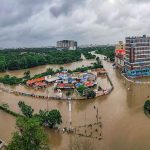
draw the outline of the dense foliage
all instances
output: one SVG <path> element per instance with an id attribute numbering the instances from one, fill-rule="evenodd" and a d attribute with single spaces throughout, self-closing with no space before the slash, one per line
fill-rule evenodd
<path id="1" fill-rule="evenodd" d="M 13 70 L 17 70 L 29 68 L 42 65 L 49 64 L 64 64 L 73 62 L 81 60 L 81 52 L 79 51 L 68 51 L 66 50 L 62 51 L 51 49 L 45 48 L 41 48 L 39 49 L 25 49 L 5 50 L 1 50 L 0 53 L 0 71 Z"/>
<path id="2" fill-rule="evenodd" d="M 81 96 L 84 96 L 84 91 L 88 88 L 83 85 L 82 85 L 78 87 L 77 90 Z"/>
<path id="3" fill-rule="evenodd" d="M 86 50 L 84 52 L 83 50 L 81 51 L 83 55 L 84 55 L 86 59 L 93 59 L 97 56 L 91 54 L 91 53 Z"/>
<path id="4" fill-rule="evenodd" d="M 44 131 L 44 130 L 40 125 L 39 121 L 37 119 L 33 118 L 32 118 L 21 117 L 17 119 L 16 123 L 18 130 L 18 131 L 13 134 L 13 136 L 12 140 L 9 144 L 7 149 L 10 150 L 48 150 L 49 148 L 47 144 L 47 136 Z"/>
<path id="5" fill-rule="evenodd" d="M 19 103 L 18 104 L 21 110 L 23 115 L 28 118 L 36 118 L 40 123 L 40 125 L 47 126 L 50 128 L 52 128 L 62 123 L 62 117 L 59 111 L 55 109 L 51 110 L 52 111 L 40 110 L 38 114 L 32 114 L 34 113 L 34 109 L 31 108 L 33 107 L 26 105 L 23 101 L 19 101 Z"/>
<path id="6" fill-rule="evenodd" d="M 12 85 L 18 84 L 22 82 L 23 80 L 23 78 L 18 78 L 14 76 L 5 75 L 4 77 L 0 77 L 0 83 L 2 83 Z"/>
<path id="7" fill-rule="evenodd" d="M 44 111 L 40 110 L 39 113 L 40 114 L 35 114 L 33 115 L 34 110 L 31 108 L 32 107 L 27 105 L 23 102 L 21 101 L 20 100 L 18 104 L 21 109 L 23 116 L 20 116 L 22 115 L 16 113 L 9 110 L 9 106 L 6 104 L 1 105 L 0 108 L 2 110 L 14 116 L 18 117 L 16 123 L 18 131 L 16 131 L 13 135 L 11 142 L 8 145 L 7 149 L 10 150 L 49 150 L 49 147 L 47 143 L 47 136 L 44 131 L 44 129 L 41 125 L 45 126 L 49 126 L 51 128 L 55 127 L 57 125 L 62 123 L 61 115 L 59 111 L 58 110 Z"/>
<path id="8" fill-rule="evenodd" d="M 62 118 L 60 112 L 57 110 L 45 111 L 47 110 L 42 111 L 44 110 L 40 110 L 39 112 L 40 113 L 35 116 L 39 119 L 39 120 L 42 125 L 47 126 L 50 128 L 52 128 L 56 126 L 57 125 L 61 124 L 62 122 Z"/>
<path id="9" fill-rule="evenodd" d="M 95 98 L 96 96 L 96 95 L 95 91 L 91 90 L 88 90 L 86 93 L 86 95 L 87 99 L 91 98 Z"/>
<path id="10" fill-rule="evenodd" d="M 33 118 L 37 119 L 39 121 L 40 125 L 47 126 L 51 128 L 53 128 L 57 125 L 60 125 L 62 122 L 62 117 L 59 111 L 59 110 L 54 109 L 50 111 L 44 110 L 40 110 L 39 113 L 35 114 L 32 113 L 34 113 L 34 109 L 30 106 L 26 105 L 23 101 L 19 101 L 18 105 L 21 110 L 22 114 L 22 115 L 18 113 L 14 112 L 10 110 L 9 111 L 9 106 L 6 104 L 0 105 L 0 110 L 2 110 L 16 117 L 20 117 Z"/>
<path id="11" fill-rule="evenodd" d="M 86 53 L 89 52 L 96 51 L 97 54 L 101 54 L 106 56 L 106 57 L 110 58 L 111 61 L 114 61 L 114 58 L 115 54 L 114 56 L 115 50 L 115 46 L 90 46 L 92 47 L 80 48 L 80 51 L 82 51 L 84 55 L 84 52 L 86 52 L 85 56 L 89 54 Z M 92 57 L 89 59 L 93 59 L 91 58 L 94 57 L 93 55 L 89 56 Z M 87 58 L 88 60 L 88 57 Z"/>
<path id="12" fill-rule="evenodd" d="M 24 73 L 24 79 L 29 79 L 31 77 L 30 74 L 30 70 L 26 71 Z"/>
<path id="13" fill-rule="evenodd" d="M 97 97 L 96 96 L 95 90 L 94 92 L 93 90 L 88 88 L 83 85 L 82 85 L 78 87 L 77 90 L 81 96 L 84 96 L 88 99 Z"/>
<path id="14" fill-rule="evenodd" d="M 62 71 L 64 68 L 62 67 L 61 66 L 59 70 L 58 68 L 55 72 L 52 68 L 48 68 L 47 71 L 44 72 L 39 74 L 36 74 L 34 77 L 30 78 L 30 71 L 26 71 L 24 74 L 24 77 L 20 78 L 14 77 L 16 76 L 11 77 L 8 75 L 3 76 L 5 77 L 0 77 L 0 83 L 2 83 L 12 85 L 23 83 L 25 83 L 27 80 L 41 77 L 49 75 L 53 75 L 57 73 Z M 91 69 L 103 68 L 103 64 L 102 66 L 100 59 L 99 61 L 99 57 L 97 57 L 96 60 L 95 64 L 94 62 L 93 65 L 85 67 L 85 66 L 80 67 L 75 69 L 76 70 L 69 70 L 67 71 L 71 73 L 76 72 L 84 72 Z"/>
<path id="15" fill-rule="evenodd" d="M 68 70 L 71 72 L 84 72 L 88 70 L 100 68 L 103 68 L 103 65 L 101 64 L 95 63 L 94 62 L 92 66 L 88 66 L 84 67 L 86 66 L 76 68 L 76 69 L 72 71 Z"/>
<path id="16" fill-rule="evenodd" d="M 18 105 L 21 110 L 23 114 L 24 115 L 29 118 L 32 118 L 34 110 L 33 110 L 31 106 L 26 105 L 23 101 L 19 101 Z"/>
<path id="17" fill-rule="evenodd" d="M 114 61 L 115 54 L 114 56 L 115 51 L 115 47 L 113 46 L 106 46 L 108 47 L 104 46 L 106 47 L 98 47 L 95 49 L 97 54 L 101 54 L 106 56 L 106 57 L 110 58 L 110 61 Z"/>

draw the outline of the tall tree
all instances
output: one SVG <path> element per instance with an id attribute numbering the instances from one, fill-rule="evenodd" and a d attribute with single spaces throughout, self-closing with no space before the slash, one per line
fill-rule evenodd
<path id="1" fill-rule="evenodd" d="M 56 126 L 57 125 L 61 124 L 62 122 L 62 117 L 59 111 L 57 110 L 46 111 L 40 110 L 38 116 L 40 120 L 40 122 L 44 125 L 50 127 L 48 128 L 52 128 Z"/>
<path id="2" fill-rule="evenodd" d="M 22 112 L 26 117 L 31 118 L 33 115 L 34 109 L 31 108 L 33 107 L 26 105 L 23 101 L 19 101 L 19 103 L 18 104 Z"/>
<path id="3" fill-rule="evenodd" d="M 24 78 L 29 79 L 30 77 L 30 73 L 31 75 L 30 70 L 26 71 L 24 73 Z"/>
<path id="4" fill-rule="evenodd" d="M 16 123 L 18 130 L 18 131 L 14 133 L 12 140 L 9 144 L 8 146 L 8 150 L 49 150 L 49 148 L 47 142 L 47 135 L 45 133 L 43 128 L 39 126 L 41 125 L 40 124 L 38 120 L 32 118 L 22 117 L 20 118 L 18 118 Z"/>

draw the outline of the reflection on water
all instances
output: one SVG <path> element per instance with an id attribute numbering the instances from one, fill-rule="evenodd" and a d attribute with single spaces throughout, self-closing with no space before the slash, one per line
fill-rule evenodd
<path id="1" fill-rule="evenodd" d="M 128 100 L 128 105 L 129 107 L 142 106 L 145 101 L 145 99 L 146 101 L 149 95 L 150 97 L 150 85 L 146 84 L 147 85 L 144 85 L 130 84 L 129 88 L 130 88 L 128 92 L 128 96 L 127 94 Z"/>
<path id="2" fill-rule="evenodd" d="M 144 115 L 142 107 L 144 102 L 150 94 L 150 85 L 139 85 L 134 83 L 130 83 L 123 78 L 120 73 L 112 68 L 112 64 L 107 62 L 103 62 L 105 67 L 108 72 L 111 79 L 115 87 L 113 91 L 110 95 L 98 98 L 94 100 L 80 101 L 72 101 L 72 126 L 77 126 L 92 123 L 96 121 L 96 110 L 94 109 L 94 105 L 99 111 L 99 115 L 101 118 L 103 125 L 103 130 L 102 128 L 103 136 L 103 140 L 101 141 L 93 139 L 89 139 L 93 144 L 95 150 L 99 150 L 100 148 L 103 150 L 143 150 L 149 150 L 150 144 L 149 140 L 150 138 L 150 120 Z M 20 112 L 17 103 L 21 100 L 25 100 L 26 104 L 31 105 L 34 109 L 36 113 L 41 109 L 47 109 L 47 101 L 45 100 L 27 97 L 17 96 L 6 93 L 0 92 L 0 103 L 8 103 L 12 111 Z M 49 136 L 50 144 L 53 150 L 68 150 L 71 142 L 75 137 L 71 135 L 61 134 L 55 133 L 54 131 L 46 130 Z M 11 132 L 15 131 L 15 118 L 5 113 L 0 111 L 0 137 L 7 141 L 9 141 L 11 137 Z M 63 120 L 62 126 L 68 126 L 68 121 L 69 117 L 68 110 L 68 101 L 57 101 L 50 100 L 48 103 L 48 109 L 59 109 L 62 114 Z M 47 66 L 43 66 L 35 69 L 31 69 L 32 74 L 37 73 L 44 72 Z M 82 66 L 81 62 L 71 64 L 64 66 L 70 68 L 74 67 Z M 15 71 L 14 75 L 22 76 L 24 70 L 22 71 Z M 92 62 L 84 60 L 84 65 Z M 150 80 L 150 78 L 146 78 L 145 80 Z M 58 69 L 60 67 L 57 65 Z M 13 72 L 10 73 L 13 74 Z"/>

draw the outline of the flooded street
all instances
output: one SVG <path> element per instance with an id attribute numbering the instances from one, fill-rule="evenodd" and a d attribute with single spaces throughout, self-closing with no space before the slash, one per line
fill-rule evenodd
<path id="1" fill-rule="evenodd" d="M 104 68 L 108 71 L 109 76 L 114 84 L 114 89 L 110 95 L 97 98 L 93 100 L 82 100 L 72 101 L 72 127 L 81 126 L 87 124 L 91 124 L 96 122 L 96 111 L 95 106 L 99 111 L 99 116 L 102 123 L 102 140 L 93 139 L 89 138 L 81 138 L 91 141 L 94 148 L 94 150 L 149 150 L 150 146 L 150 121 L 144 114 L 143 109 L 143 105 L 148 96 L 150 96 L 150 84 L 142 84 L 131 83 L 125 80 L 117 70 L 114 70 L 111 63 L 103 61 Z M 51 100 L 47 102 L 46 100 L 33 98 L 29 97 L 18 96 L 3 92 L 0 92 L 0 104 L 4 103 L 8 103 L 11 110 L 13 111 L 20 112 L 18 105 L 18 101 L 23 101 L 34 108 L 35 112 L 37 112 L 41 109 L 55 109 L 59 109 L 62 115 L 63 125 L 62 123 L 62 127 L 69 126 L 68 101 L 57 101 Z M 69 150 L 69 145 L 73 140 L 75 136 L 71 135 L 54 133 L 56 132 L 50 130 L 46 130 L 48 134 L 50 143 L 52 150 Z M 11 138 L 11 133 L 15 131 L 15 118 L 1 111 L 0 112 L 0 137 L 8 143 Z M 83 65 L 87 66 L 95 60 L 83 60 L 83 62 L 76 62 L 71 64 L 61 65 L 65 68 L 70 69 L 74 69 Z M 47 65 L 30 69 L 32 75 L 46 71 L 48 67 L 56 69 L 60 67 L 60 65 Z M 21 70 L 17 71 L 12 71 L 8 73 L 19 77 L 22 76 L 25 70 Z M 150 78 L 146 78 L 145 81 L 150 81 Z M 5 75 L 2 72 L 0 76 Z"/>

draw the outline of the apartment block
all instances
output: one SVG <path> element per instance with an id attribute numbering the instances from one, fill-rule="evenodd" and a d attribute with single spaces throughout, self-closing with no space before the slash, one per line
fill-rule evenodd
<path id="1" fill-rule="evenodd" d="M 77 48 L 77 42 L 72 40 L 63 40 L 61 41 L 57 41 L 57 48 L 60 49 L 72 50 L 76 50 Z"/>
<path id="2" fill-rule="evenodd" d="M 148 37 L 145 35 L 141 36 L 133 37 L 126 37 L 126 41 L 125 48 L 126 52 L 125 63 L 125 68 L 127 76 L 134 78 L 137 77 L 150 76 L 150 37 Z"/>

